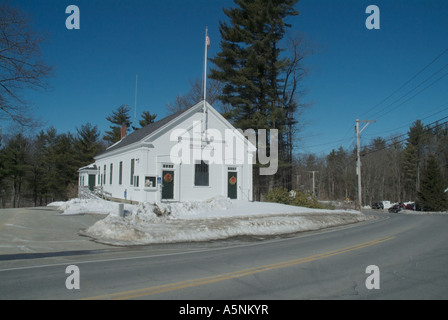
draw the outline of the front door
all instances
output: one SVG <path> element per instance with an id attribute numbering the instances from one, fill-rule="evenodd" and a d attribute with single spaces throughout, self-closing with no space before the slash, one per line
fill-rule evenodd
<path id="1" fill-rule="evenodd" d="M 228 197 L 231 199 L 237 199 L 237 172 L 228 172 Z"/>
<path id="2" fill-rule="evenodd" d="M 94 175 L 89 174 L 88 179 L 88 184 L 90 191 L 94 191 L 95 184 L 96 178 L 95 180 L 96 176 Z"/>
<path id="3" fill-rule="evenodd" d="M 167 199 L 165 200 L 173 199 L 174 197 L 174 171 L 165 171 L 165 169 L 162 173 L 162 199 Z"/>

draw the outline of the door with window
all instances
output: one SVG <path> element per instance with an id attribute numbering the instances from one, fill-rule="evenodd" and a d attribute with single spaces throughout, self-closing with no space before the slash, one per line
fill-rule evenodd
<path id="1" fill-rule="evenodd" d="M 237 172 L 228 172 L 228 183 L 227 181 L 228 187 L 228 197 L 231 199 L 237 199 L 237 187 L 238 183 Z"/>
<path id="2" fill-rule="evenodd" d="M 162 199 L 167 200 L 174 199 L 174 171 L 170 170 L 163 170 L 162 173 Z"/>

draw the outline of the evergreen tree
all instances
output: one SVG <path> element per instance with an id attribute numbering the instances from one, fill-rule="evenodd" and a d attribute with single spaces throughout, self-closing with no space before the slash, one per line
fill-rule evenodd
<path id="1" fill-rule="evenodd" d="M 46 173 L 44 165 L 44 158 L 45 136 L 43 132 L 42 132 L 33 139 L 32 144 L 30 150 L 30 160 L 29 181 L 29 185 L 30 191 L 32 195 L 33 202 L 35 206 L 40 206 L 44 205 L 44 198 L 46 194 L 45 183 L 45 177 Z"/>
<path id="2" fill-rule="evenodd" d="M 13 208 L 20 207 L 20 203 L 23 192 L 23 188 L 26 181 L 26 177 L 29 167 L 29 156 L 28 151 L 30 144 L 27 138 L 23 134 L 19 133 L 9 140 L 5 148 L 4 152 L 2 152 L 0 161 L 2 164 L 2 172 L 0 175 L 10 181 L 10 185 L 12 198 L 11 200 Z"/>
<path id="3" fill-rule="evenodd" d="M 278 110 L 280 98 L 280 88 L 281 74 L 286 70 L 287 60 L 280 58 L 281 49 L 279 43 L 283 38 L 288 26 L 284 21 L 286 17 L 299 14 L 293 7 L 299 0 L 234 0 L 238 7 L 229 9 L 224 9 L 224 13 L 230 18 L 230 24 L 220 22 L 221 44 L 220 42 L 221 51 L 211 60 L 217 68 L 212 69 L 210 77 L 224 83 L 223 95 L 219 98 L 226 104 L 230 104 L 234 109 L 229 115 L 234 125 L 244 130 L 251 128 L 263 129 L 278 128 L 278 124 L 285 116 Z"/>
<path id="4" fill-rule="evenodd" d="M 243 130 L 252 129 L 279 129 L 278 142 L 280 159 L 279 166 L 289 171 L 289 178 L 285 180 L 291 188 L 291 166 L 292 158 L 289 153 L 285 151 L 285 138 L 284 131 L 287 124 L 286 119 L 290 120 L 283 95 L 284 89 L 281 84 L 284 80 L 282 75 L 287 71 L 288 60 L 280 57 L 282 50 L 280 43 L 289 25 L 285 22 L 285 18 L 299 14 L 293 7 L 299 0 L 234 0 L 237 7 L 223 10 L 226 16 L 230 19 L 229 23 L 220 22 L 221 41 L 220 46 L 221 50 L 215 58 L 211 59 L 215 66 L 211 71 L 211 78 L 222 82 L 224 86 L 220 98 L 224 105 L 230 105 L 231 109 L 225 114 L 235 127 Z M 259 188 L 261 186 L 272 188 L 274 183 L 272 177 L 260 178 L 259 173 L 259 166 L 255 165 L 254 170 L 255 199 L 260 199 L 262 193 L 267 191 Z M 292 102 L 287 105 L 295 108 L 296 104 Z"/>
<path id="5" fill-rule="evenodd" d="M 42 164 L 45 169 L 44 181 L 45 199 L 45 203 L 57 200 L 68 200 L 69 197 L 68 192 L 70 186 L 77 185 L 78 175 L 77 170 L 79 169 L 78 162 L 76 159 L 76 155 L 78 152 L 75 147 L 75 139 L 71 133 L 58 134 L 55 128 L 51 127 L 42 133 L 45 140 L 45 144 L 43 148 L 43 155 L 44 153 Z"/>
<path id="6" fill-rule="evenodd" d="M 102 147 L 100 140 L 100 133 L 97 126 L 96 127 L 89 123 L 81 126 L 81 128 L 77 129 L 77 137 L 74 142 L 77 153 L 76 152 L 77 157 L 78 167 L 82 167 L 90 164 L 94 161 L 94 157 L 101 151 Z"/>
<path id="7" fill-rule="evenodd" d="M 118 142 L 121 138 L 121 125 L 125 125 L 128 131 L 131 126 L 131 118 L 129 114 L 130 110 L 130 107 L 126 105 L 120 105 L 115 112 L 114 110 L 112 114 L 106 118 L 111 124 L 110 127 L 110 131 L 106 131 L 106 135 L 102 139 L 112 144 Z"/>
<path id="8" fill-rule="evenodd" d="M 5 160 L 5 149 L 3 148 L 1 149 L 0 150 L 0 208 L 1 208 L 5 207 L 6 199 L 6 179 Z"/>
<path id="9" fill-rule="evenodd" d="M 406 194 L 408 198 L 415 198 L 417 192 L 420 184 L 421 166 L 424 156 L 424 151 L 426 138 L 425 130 L 421 121 L 419 120 L 412 125 L 409 131 L 405 149 L 403 151 L 403 165 L 404 183 Z"/>
<path id="10" fill-rule="evenodd" d="M 71 132 L 57 135 L 56 144 L 54 145 L 55 157 L 57 185 L 58 187 L 55 192 L 56 199 L 67 200 L 71 197 L 68 194 L 70 187 L 72 188 L 78 184 L 78 171 L 79 167 L 76 158 L 77 151 L 75 148 L 75 139 Z"/>
<path id="11" fill-rule="evenodd" d="M 152 114 L 148 111 L 144 111 L 142 114 L 142 118 L 139 122 L 139 123 L 141 127 L 142 128 L 150 124 L 155 122 L 155 118 L 157 117 L 157 114 Z"/>
<path id="12" fill-rule="evenodd" d="M 446 187 L 443 180 L 441 171 L 436 156 L 431 154 L 428 159 L 426 167 L 423 173 L 422 179 L 420 187 L 418 194 L 417 202 L 417 206 L 421 208 L 425 211 L 443 211 L 448 209 L 448 197 L 445 191 Z"/>
<path id="13" fill-rule="evenodd" d="M 43 151 L 42 167 L 44 168 L 45 174 L 43 178 L 43 196 L 46 202 L 55 200 L 53 191 L 58 188 L 56 180 L 57 179 L 56 164 L 56 154 L 54 146 L 56 144 L 57 134 L 57 130 L 53 127 L 49 127 L 45 131 L 41 131 L 40 135 L 44 142 L 43 147 L 42 153 Z"/>

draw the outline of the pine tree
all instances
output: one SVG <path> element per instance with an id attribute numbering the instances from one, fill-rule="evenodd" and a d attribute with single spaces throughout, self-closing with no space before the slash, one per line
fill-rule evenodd
<path id="1" fill-rule="evenodd" d="M 405 149 L 403 151 L 403 165 L 404 183 L 406 194 L 408 198 L 414 198 L 419 188 L 421 172 L 421 166 L 424 156 L 424 150 L 426 137 L 425 136 L 425 130 L 421 121 L 417 120 L 410 128 Z"/>
<path id="2" fill-rule="evenodd" d="M 78 176 L 77 170 L 79 169 L 78 162 L 76 158 L 78 151 L 75 147 L 75 139 L 71 133 L 58 134 L 55 128 L 51 127 L 42 133 L 45 140 L 43 151 L 42 165 L 45 169 L 45 174 L 43 178 L 44 184 L 43 188 L 45 192 L 45 202 L 60 200 L 68 200 L 69 197 L 68 192 L 69 187 L 77 184 Z"/>
<path id="3" fill-rule="evenodd" d="M 46 173 L 44 165 L 44 158 L 45 136 L 43 132 L 41 132 L 32 140 L 32 144 L 30 150 L 30 158 L 29 187 L 32 195 L 34 206 L 40 206 L 45 205 L 43 201 L 46 193 L 45 184 L 45 177 Z"/>
<path id="4" fill-rule="evenodd" d="M 130 107 L 126 105 L 120 105 L 115 112 L 114 110 L 112 114 L 106 118 L 111 124 L 110 127 L 110 131 L 106 131 L 106 133 L 103 139 L 111 144 L 118 142 L 121 138 L 121 126 L 124 125 L 126 126 L 127 130 L 131 127 L 131 118 L 129 114 L 130 110 Z"/>
<path id="5" fill-rule="evenodd" d="M 285 141 L 292 141 L 285 138 L 284 130 L 286 126 L 294 124 L 285 107 L 285 100 L 282 96 L 284 89 L 281 84 L 285 80 L 281 77 L 287 69 L 289 61 L 280 57 L 282 50 L 280 43 L 290 25 L 286 24 L 285 18 L 299 14 L 293 7 L 299 0 L 234 0 L 237 7 L 223 10 L 231 22 L 227 23 L 220 22 L 221 41 L 220 46 L 221 50 L 215 58 L 211 59 L 215 66 L 211 71 L 211 78 L 224 83 L 222 94 L 219 98 L 225 105 L 231 105 L 231 110 L 225 114 L 235 127 L 243 130 L 252 129 L 279 129 L 278 141 L 280 158 L 279 165 L 292 173 L 290 166 L 292 161 L 289 153 L 285 151 L 286 146 Z M 274 181 L 271 176 L 263 183 L 258 173 L 260 167 L 254 166 L 254 185 L 272 188 Z M 261 194 L 267 190 L 256 189 L 255 198 L 260 200 Z M 287 183 L 291 184 L 290 176 Z M 289 125 L 286 120 L 290 121 Z"/>
<path id="6" fill-rule="evenodd" d="M 446 192 L 443 191 L 447 188 L 445 187 L 438 161 L 436 156 L 431 154 L 428 159 L 426 167 L 423 173 L 420 188 L 418 193 L 417 206 L 421 208 L 425 211 L 443 211 L 448 209 L 448 197 Z"/>
<path id="7" fill-rule="evenodd" d="M 223 10 L 230 20 L 230 24 L 220 22 L 220 31 L 222 39 L 220 44 L 221 50 L 212 61 L 216 67 L 211 69 L 211 78 L 215 79 L 224 83 L 223 95 L 219 98 L 226 104 L 230 104 L 234 109 L 230 116 L 232 121 L 235 126 L 244 130 L 251 128 L 263 129 L 278 128 L 278 124 L 284 117 L 283 113 L 278 110 L 279 102 L 281 74 L 286 70 L 287 60 L 280 58 L 281 49 L 279 44 L 285 34 L 287 25 L 284 20 L 286 17 L 299 14 L 293 7 L 299 0 L 234 0 L 238 7 Z"/>
<path id="8" fill-rule="evenodd" d="M 71 132 L 57 135 L 56 143 L 54 146 L 55 151 L 56 177 L 55 175 L 57 188 L 55 191 L 55 198 L 67 201 L 69 197 L 69 188 L 77 185 L 78 179 L 78 172 L 79 166 L 76 157 L 78 150 L 75 149 L 75 139 Z"/>
<path id="9" fill-rule="evenodd" d="M 152 114 L 148 111 L 144 111 L 142 114 L 142 118 L 139 122 L 139 123 L 141 127 L 142 128 L 150 124 L 155 122 L 155 118 L 157 117 L 157 114 Z"/>
<path id="10" fill-rule="evenodd" d="M 8 142 L 3 153 L 1 154 L 2 170 L 0 174 L 10 181 L 12 199 L 11 200 L 13 208 L 20 207 L 20 203 L 23 192 L 23 188 L 26 182 L 26 178 L 29 167 L 29 155 L 28 151 L 30 146 L 29 140 L 22 134 L 20 133 L 12 137 Z"/>
<path id="11" fill-rule="evenodd" d="M 99 140 L 100 136 L 100 132 L 98 131 L 98 127 L 88 123 L 80 127 L 82 128 L 76 128 L 77 132 L 77 136 L 74 142 L 76 150 L 79 151 L 75 154 L 77 155 L 76 159 L 78 163 L 78 167 L 82 167 L 91 164 L 94 160 L 95 155 L 99 153 L 102 148 L 101 144 Z"/>

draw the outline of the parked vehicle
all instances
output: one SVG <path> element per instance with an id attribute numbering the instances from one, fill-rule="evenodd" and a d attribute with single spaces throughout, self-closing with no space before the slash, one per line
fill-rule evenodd
<path id="1" fill-rule="evenodd" d="M 400 205 L 396 204 L 394 205 L 387 210 L 391 213 L 397 213 L 401 211 L 402 209 L 402 207 Z"/>
<path id="2" fill-rule="evenodd" d="M 416 209 L 416 207 L 415 203 L 410 203 L 406 205 L 405 209 L 407 210 L 411 210 L 415 211 Z"/>
<path id="3" fill-rule="evenodd" d="M 387 201 L 384 200 L 380 202 L 383 204 L 384 209 L 388 209 L 392 206 L 390 202 L 391 201 Z"/>
<path id="4" fill-rule="evenodd" d="M 377 202 L 372 204 L 372 209 L 384 209 L 384 206 L 382 202 Z"/>

